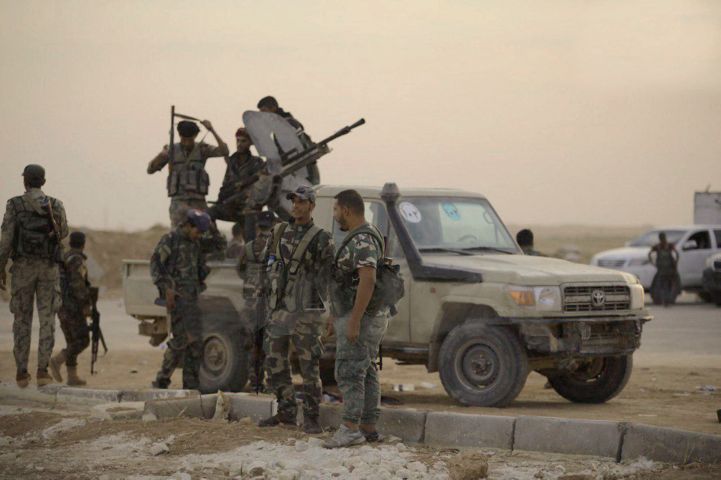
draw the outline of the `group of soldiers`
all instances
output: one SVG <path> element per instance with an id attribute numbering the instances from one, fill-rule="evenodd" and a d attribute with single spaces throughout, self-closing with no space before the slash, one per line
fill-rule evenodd
<path id="1" fill-rule="evenodd" d="M 16 364 L 16 383 L 22 388 L 27 387 L 31 379 L 28 369 L 34 301 L 37 305 L 40 325 L 36 376 L 37 386 L 63 381 L 61 366 L 67 366 L 67 384 L 77 386 L 87 384 L 77 374 L 77 356 L 89 346 L 90 339 L 86 317 L 90 315 L 92 296 L 98 292 L 91 287 L 87 277 L 86 258 L 84 253 L 85 235 L 77 230 L 69 235 L 69 249 L 64 252 L 61 241 L 68 236 L 66 215 L 62 202 L 44 194 L 41 188 L 45 183 L 45 170 L 41 165 L 30 164 L 23 171 L 25 194 L 8 199 L 1 229 L 0 246 L 0 289 L 6 289 L 6 267 L 8 260 L 12 258 L 11 275 L 11 296 L 10 309 L 13 314 L 14 355 Z M 53 356 L 55 319 L 57 313 L 67 346 Z"/>
<path id="2" fill-rule="evenodd" d="M 230 197 L 237 198 L 236 185 L 265 168 L 263 160 L 250 154 L 251 139 L 243 127 L 236 131 L 237 152 L 228 157 L 228 149 L 207 120 L 201 123 L 217 140 L 217 147 L 194 141 L 200 130 L 194 122 L 186 120 L 176 125 L 181 141 L 166 148 L 148 164 L 148 173 L 153 173 L 168 165 L 168 189 L 172 230 L 161 238 L 151 257 L 151 274 L 169 314 L 172 334 L 153 386 L 167 389 L 174 369 L 182 364 L 183 389 L 200 388 L 200 366 L 202 362 L 202 313 L 198 305 L 199 294 L 205 289 L 207 255 L 225 248 L 224 238 L 218 232 L 215 220 L 233 221 L 233 240 L 226 253 L 238 257 L 238 272 L 244 280 L 245 307 L 242 313 L 253 327 L 251 385 L 261 386 L 267 376 L 267 389 L 277 397 L 278 413 L 259 422 L 259 426 L 295 425 L 298 407 L 291 375 L 291 351 L 297 356 L 302 382 L 303 431 L 310 434 L 320 433 L 319 410 L 322 395 L 319 362 L 324 350 L 323 337 L 336 334 L 335 378 L 343 398 L 343 423 L 335 435 L 326 441 L 326 447 L 333 448 L 381 439 L 375 427 L 379 416 L 380 386 L 375 362 L 388 321 L 388 309 L 375 301 L 376 270 L 384 258 L 384 241 L 377 229 L 366 221 L 364 200 L 356 190 L 345 190 L 335 197 L 334 216 L 342 230 L 349 232 L 343 244 L 335 251 L 331 234 L 313 223 L 316 195 L 312 186 L 301 186 L 286 195 L 292 206 L 288 221 L 282 221 L 265 205 L 255 205 L 246 199 L 226 205 L 222 201 Z M 226 156 L 227 170 L 217 204 L 209 209 L 205 199 L 208 189 L 205 161 L 211 156 Z M 259 109 L 280 115 L 294 127 L 304 142 L 310 142 L 300 123 L 280 108 L 273 97 L 267 97 L 259 103 Z M 318 183 L 317 171 L 309 170 L 308 184 Z"/>

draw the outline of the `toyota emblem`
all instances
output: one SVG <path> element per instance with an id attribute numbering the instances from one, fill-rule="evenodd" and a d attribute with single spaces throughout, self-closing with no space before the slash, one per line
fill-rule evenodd
<path id="1" fill-rule="evenodd" d="M 591 300 L 592 306 L 596 308 L 600 308 L 604 306 L 606 300 L 605 291 L 598 289 L 592 291 L 591 296 Z"/>

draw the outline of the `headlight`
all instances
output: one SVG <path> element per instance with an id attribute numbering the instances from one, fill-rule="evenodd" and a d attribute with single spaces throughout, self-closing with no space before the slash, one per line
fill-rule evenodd
<path id="1" fill-rule="evenodd" d="M 628 262 L 628 266 L 642 266 L 649 265 L 650 263 L 648 259 L 649 258 L 635 258 L 637 259 L 632 259 Z"/>
<path id="2" fill-rule="evenodd" d="M 561 298 L 560 287 L 554 286 L 529 287 L 515 286 L 509 286 L 507 290 L 510 297 L 517 305 L 527 307 L 534 307 L 538 310 L 547 311 L 561 311 Z"/>
<path id="3" fill-rule="evenodd" d="M 645 303 L 645 295 L 643 286 L 639 284 L 629 285 L 630 295 L 630 309 L 640 309 L 644 307 Z"/>

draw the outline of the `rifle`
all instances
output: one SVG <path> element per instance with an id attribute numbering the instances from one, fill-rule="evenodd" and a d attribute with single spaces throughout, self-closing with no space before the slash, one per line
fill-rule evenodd
<path id="1" fill-rule="evenodd" d="M 55 251 L 53 254 L 55 262 L 62 265 L 63 263 L 63 256 L 62 249 L 61 238 L 58 225 L 54 217 L 54 214 L 52 208 L 52 204 L 49 198 L 46 207 L 49 215 L 51 226 L 55 240 Z"/>
<path id="2" fill-rule="evenodd" d="M 283 151 L 276 140 L 276 145 L 281 156 L 281 161 L 282 169 L 275 177 L 284 178 L 312 164 L 329 151 L 328 144 L 334 140 L 349 133 L 354 129 L 366 123 L 362 118 L 356 122 L 339 130 L 335 133 L 315 144 L 299 152 L 294 149 L 287 152 Z M 235 185 L 238 193 L 232 195 L 222 202 L 208 202 L 218 204 L 228 204 L 245 197 L 245 190 L 258 182 L 261 177 L 259 174 L 255 174 L 240 182 Z"/>
<path id="3" fill-rule="evenodd" d="M 102 331 L 100 328 L 100 314 L 97 308 L 98 295 L 99 291 L 98 287 L 90 287 L 90 296 L 92 304 L 91 315 L 92 322 L 91 327 L 91 333 L 92 337 L 91 344 L 91 375 L 95 374 L 94 368 L 97 358 L 99 342 L 102 343 L 104 350 L 104 354 L 107 354 L 108 350 Z"/>
<path id="4" fill-rule="evenodd" d="M 261 321 L 266 313 L 265 310 L 265 288 L 262 288 L 261 292 L 256 299 L 256 321 L 255 344 L 255 357 L 254 366 L 256 382 L 254 388 L 257 396 L 260 392 L 262 383 L 261 374 L 261 360 L 263 349 L 263 333 L 260 327 Z"/>

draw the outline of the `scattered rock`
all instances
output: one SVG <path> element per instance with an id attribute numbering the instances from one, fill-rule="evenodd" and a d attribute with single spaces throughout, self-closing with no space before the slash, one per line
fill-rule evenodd
<path id="1" fill-rule="evenodd" d="M 574 474 L 568 474 L 558 477 L 558 480 L 596 480 L 596 476 L 592 474 L 586 473 L 578 473 Z"/>
<path id="2" fill-rule="evenodd" d="M 486 478 L 488 474 L 488 457 L 480 452 L 467 451 L 460 454 L 452 458 L 447 462 L 450 478 L 453 480 L 472 480 Z"/>
<path id="3" fill-rule="evenodd" d="M 424 389 L 433 389 L 437 387 L 437 385 L 429 382 L 421 382 L 418 386 Z"/>
<path id="4" fill-rule="evenodd" d="M 148 450 L 151 455 L 156 456 L 169 452 L 169 448 L 167 444 L 163 442 L 159 442 L 150 446 L 149 450 Z"/>
<path id="5" fill-rule="evenodd" d="M 262 476 L 264 475 L 267 468 L 267 465 L 263 462 L 259 461 L 255 461 L 248 466 L 248 470 L 244 472 L 251 477 Z"/>
<path id="6" fill-rule="evenodd" d="M 142 421 L 144 422 L 148 422 L 157 421 L 157 417 L 154 413 L 150 412 L 149 412 L 142 414 Z"/>

